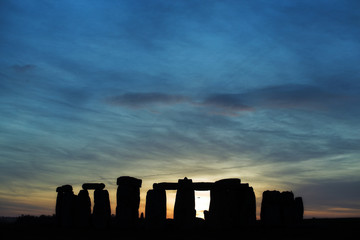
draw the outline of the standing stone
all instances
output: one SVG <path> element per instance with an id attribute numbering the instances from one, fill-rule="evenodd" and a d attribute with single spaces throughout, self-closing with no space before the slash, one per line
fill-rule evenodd
<path id="1" fill-rule="evenodd" d="M 122 226 L 127 227 L 132 226 L 138 222 L 139 215 L 140 193 L 140 188 L 143 180 L 132 177 L 124 176 L 118 178 L 117 181 L 118 188 L 117 191 L 117 199 L 116 216 L 117 220 Z"/>
<path id="2" fill-rule="evenodd" d="M 103 183 L 84 183 L 82 186 L 83 189 L 86 190 L 103 190 L 105 188 L 105 184 Z"/>
<path id="3" fill-rule="evenodd" d="M 110 222 L 111 215 L 111 211 L 109 198 L 109 194 L 107 190 L 100 190 L 96 189 L 94 192 L 94 200 L 93 219 L 93 223 L 95 227 L 100 228 L 104 228 L 108 226 Z"/>
<path id="4" fill-rule="evenodd" d="M 174 219 L 177 224 L 184 225 L 190 225 L 194 223 L 196 214 L 195 205 L 195 195 L 194 190 L 192 184 L 192 180 L 185 177 L 183 180 L 181 179 L 178 180 L 178 188 L 176 196 L 175 204 L 174 209 Z"/>
<path id="5" fill-rule="evenodd" d="M 253 189 L 247 184 L 241 184 L 240 179 L 224 179 L 216 182 L 212 188 L 210 193 L 211 197 L 210 207 L 206 217 L 213 226 L 222 227 L 233 227 L 251 224 L 255 223 L 256 219 L 256 208 L 255 195 Z"/>
<path id="6" fill-rule="evenodd" d="M 62 224 L 62 218 L 63 198 L 64 196 L 63 192 L 62 187 L 58 187 L 56 190 L 57 194 L 56 205 L 55 210 L 56 222 L 58 226 L 61 226 Z"/>
<path id="7" fill-rule="evenodd" d="M 221 226 L 217 224 L 220 223 L 220 219 L 224 219 L 224 213 L 222 210 L 222 206 L 225 201 L 224 202 L 224 197 L 222 193 L 222 190 L 216 183 L 210 191 L 210 201 L 209 210 L 210 211 L 206 212 L 205 218 L 207 222 L 214 226 Z"/>
<path id="8" fill-rule="evenodd" d="M 295 207 L 294 194 L 291 192 L 286 191 L 281 193 L 281 198 L 280 202 L 281 206 L 281 220 L 283 224 L 293 224 L 295 219 Z"/>
<path id="9" fill-rule="evenodd" d="M 241 208 L 239 217 L 241 221 L 239 221 L 241 225 L 251 225 L 256 223 L 256 199 L 255 194 L 253 188 L 248 186 L 248 184 L 241 184 L 241 196 L 239 200 Z"/>
<path id="10" fill-rule="evenodd" d="M 88 191 L 83 189 L 82 191 L 81 189 L 78 195 L 78 209 L 77 207 L 78 213 L 78 225 L 81 227 L 86 227 L 90 225 L 91 221 L 91 202 Z"/>
<path id="11" fill-rule="evenodd" d="M 77 196 L 73 194 L 73 189 L 71 185 L 64 185 L 59 187 L 55 190 L 58 192 L 56 202 L 56 220 L 58 225 L 61 226 L 69 227 L 73 226 L 76 220 L 77 214 Z"/>
<path id="12" fill-rule="evenodd" d="M 145 213 L 147 225 L 148 224 L 156 226 L 162 225 L 165 222 L 166 218 L 166 193 L 164 189 L 152 189 L 154 190 L 149 190 L 147 193 L 146 202 Z"/>
<path id="13" fill-rule="evenodd" d="M 295 200 L 295 221 L 296 223 L 300 223 L 303 219 L 304 209 L 302 197 L 296 197 Z"/>
<path id="14" fill-rule="evenodd" d="M 304 209 L 302 200 L 301 196 L 294 199 L 294 193 L 286 191 L 281 193 L 277 191 L 264 191 L 261 208 L 261 219 L 262 223 L 269 225 L 290 224 L 298 223 L 302 220 L 303 216 Z"/>
<path id="15" fill-rule="evenodd" d="M 75 220 L 77 216 L 77 208 L 76 210 L 77 204 L 77 196 L 73 194 L 72 188 L 70 185 L 67 185 L 63 186 L 63 192 L 62 207 L 62 211 L 61 215 L 62 219 L 61 221 L 61 225 L 65 227 L 70 227 L 74 226 L 76 220 Z"/>
<path id="16" fill-rule="evenodd" d="M 237 192 L 230 188 L 240 185 L 240 179 L 221 179 L 223 180 L 216 181 L 210 193 L 211 197 L 209 211 L 210 218 L 212 225 L 219 227 L 227 227 L 233 225 L 233 221 L 234 215 L 238 215 L 239 211 L 239 206 L 233 203 L 237 197 L 238 199 Z"/>
<path id="17" fill-rule="evenodd" d="M 262 223 L 270 225 L 277 225 L 282 223 L 281 215 L 280 192 L 278 191 L 264 191 L 263 194 L 261 206 L 261 211 L 260 215 Z"/>

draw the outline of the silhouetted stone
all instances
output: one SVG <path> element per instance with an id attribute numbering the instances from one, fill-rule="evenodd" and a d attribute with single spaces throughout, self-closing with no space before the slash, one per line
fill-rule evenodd
<path id="1" fill-rule="evenodd" d="M 72 192 L 73 190 L 72 186 L 70 185 L 62 185 L 62 186 L 57 188 L 57 191 L 68 192 Z"/>
<path id="2" fill-rule="evenodd" d="M 177 190 L 179 186 L 179 182 L 175 183 L 161 182 L 163 183 L 154 183 L 153 185 L 153 189 L 174 190 Z M 208 190 L 212 189 L 212 188 L 214 184 L 213 182 L 193 182 L 192 184 L 193 190 Z"/>
<path id="3" fill-rule="evenodd" d="M 117 193 L 117 199 L 116 216 L 117 220 L 121 225 L 126 227 L 131 226 L 137 223 L 139 216 L 140 193 L 140 189 L 142 181 L 143 180 L 132 177 L 125 176 L 117 178 L 117 182 L 118 186 Z"/>
<path id="4" fill-rule="evenodd" d="M 62 222 L 62 216 L 63 196 L 63 192 L 61 187 L 58 187 L 56 190 L 57 194 L 56 203 L 55 212 L 57 225 L 60 226 L 61 226 Z"/>
<path id="5" fill-rule="evenodd" d="M 303 219 L 304 209 L 303 202 L 301 197 L 296 197 L 295 200 L 295 222 L 298 223 L 302 221 Z"/>
<path id="6" fill-rule="evenodd" d="M 77 197 L 78 196 L 74 195 L 73 191 L 65 191 L 64 193 L 63 191 L 62 210 L 62 226 L 69 227 L 74 226 L 75 222 L 76 215 L 77 211 L 76 207 L 77 205 Z"/>
<path id="7" fill-rule="evenodd" d="M 211 221 L 211 217 L 209 211 L 208 210 L 204 210 L 203 214 L 204 212 L 204 218 L 206 222 L 210 222 Z"/>
<path id="8" fill-rule="evenodd" d="M 195 205 L 195 200 L 194 189 L 192 185 L 192 180 L 185 177 L 184 179 L 179 179 L 178 182 L 178 188 L 175 201 L 174 212 L 174 219 L 177 224 L 184 225 L 190 225 L 194 222 L 196 214 Z"/>
<path id="9" fill-rule="evenodd" d="M 215 182 L 216 187 L 219 187 L 225 189 L 235 188 L 239 186 L 241 183 L 241 179 L 237 178 L 229 178 L 227 179 L 222 179 Z"/>
<path id="10" fill-rule="evenodd" d="M 262 199 L 261 210 L 260 214 L 261 220 L 264 224 L 268 224 L 274 225 L 281 224 L 281 200 L 280 192 L 278 191 L 264 191 L 263 194 Z"/>
<path id="11" fill-rule="evenodd" d="M 206 213 L 206 217 L 212 225 L 220 227 L 232 227 L 253 224 L 256 220 L 256 208 L 255 195 L 252 187 L 247 184 L 241 184 L 240 179 L 225 179 L 216 181 L 210 193 L 211 197 L 210 202 L 209 212 Z"/>
<path id="12" fill-rule="evenodd" d="M 103 183 L 84 183 L 82 186 L 83 189 L 86 190 L 103 190 L 105 188 L 105 184 Z"/>
<path id="13" fill-rule="evenodd" d="M 74 225 L 76 216 L 77 214 L 76 208 L 77 202 L 77 196 L 73 194 L 72 186 L 70 185 L 64 185 L 62 186 L 57 188 L 56 190 L 58 193 L 56 203 L 56 216 L 58 225 L 63 226 L 69 227 Z"/>
<path id="14" fill-rule="evenodd" d="M 107 190 L 98 190 L 98 189 L 94 191 L 94 200 L 93 219 L 93 223 L 95 227 L 99 228 L 103 228 L 107 227 L 110 221 L 111 215 L 111 211 L 109 198 L 109 194 Z"/>
<path id="15" fill-rule="evenodd" d="M 155 198 L 153 194 L 158 190 L 164 191 L 163 196 L 165 196 L 165 190 L 177 190 L 177 192 L 174 209 L 174 219 L 177 224 L 184 225 L 191 225 L 196 218 L 194 191 L 197 190 L 210 190 L 211 199 L 209 211 L 204 211 L 206 221 L 213 225 L 225 227 L 247 225 L 255 223 L 256 219 L 256 204 L 255 195 L 252 187 L 247 184 L 241 184 L 241 180 L 237 178 L 227 179 L 220 180 L 214 183 L 204 182 L 193 183 L 192 180 L 185 178 L 183 180 L 179 180 L 178 183 L 157 183 L 153 184 L 154 190 L 149 190 L 147 197 L 147 216 L 151 217 L 156 215 L 153 209 Z M 166 212 L 162 210 L 158 210 L 163 212 L 159 215 L 165 216 Z M 156 208 L 163 209 L 162 205 L 158 205 Z"/>
<path id="16" fill-rule="evenodd" d="M 230 196 L 231 198 L 230 193 L 228 189 L 226 187 L 226 181 L 222 180 L 216 182 L 210 192 L 210 203 L 208 217 L 209 221 L 213 226 L 222 227 L 229 225 L 231 221 L 229 217 L 229 212 L 233 207 L 230 202 L 231 201 Z"/>
<path id="17" fill-rule="evenodd" d="M 280 193 L 279 191 L 264 191 L 263 196 L 261 207 L 261 213 L 260 215 L 262 223 L 269 225 L 289 224 L 293 224 L 298 222 L 302 220 L 304 208 L 303 207 L 302 198 L 298 198 L 294 199 L 294 194 L 291 192 L 284 192 Z"/>
<path id="18" fill-rule="evenodd" d="M 146 217 L 146 222 L 151 225 L 156 226 L 162 225 L 165 222 L 166 218 L 166 193 L 164 189 L 153 189 L 155 190 L 150 190 L 147 192 L 146 201 L 145 213 Z"/>
<path id="19" fill-rule="evenodd" d="M 128 176 L 122 176 L 118 178 L 117 179 L 117 185 L 131 185 L 135 186 L 139 188 L 141 188 L 142 182 L 142 181 L 143 180 L 132 177 Z"/>
<path id="20" fill-rule="evenodd" d="M 146 223 L 152 227 L 159 226 L 166 222 L 166 190 L 177 190 L 174 209 L 174 222 L 181 226 L 190 226 L 204 223 L 196 219 L 195 200 L 195 190 L 210 190 L 210 202 L 209 211 L 204 211 L 205 222 L 211 226 L 228 227 L 239 227 L 255 223 L 256 219 L 256 202 L 253 188 L 247 184 L 242 184 L 239 178 L 225 179 L 214 182 L 201 182 L 195 183 L 185 177 L 184 179 L 179 179 L 177 183 L 155 183 L 152 190 L 147 191 L 145 211 Z M 92 218 L 93 225 L 98 228 L 103 228 L 109 225 L 111 217 L 109 194 L 103 183 L 84 183 L 78 196 L 74 195 L 72 185 L 64 185 L 57 188 L 56 210 L 56 222 L 62 226 L 74 226 L 75 222 L 80 226 L 89 226 L 91 222 L 91 203 L 88 190 L 94 188 L 94 208 Z M 303 202 L 301 197 L 294 198 L 293 192 L 264 191 L 260 215 L 262 223 L 271 225 L 299 223 L 303 219 L 304 209 Z M 139 219 L 140 189 L 143 180 L 131 177 L 126 176 L 117 178 L 118 189 L 116 213 L 117 219 L 121 226 L 130 227 L 137 223 L 143 226 L 143 212 L 140 224 Z"/>
<path id="21" fill-rule="evenodd" d="M 77 209 L 78 213 L 78 225 L 82 227 L 86 227 L 90 225 L 91 223 L 91 202 L 88 191 L 86 190 L 80 190 L 79 194 L 78 195 L 78 202 L 77 200 L 78 205 Z"/>
<path id="22" fill-rule="evenodd" d="M 295 207 L 294 194 L 291 192 L 282 192 L 281 195 L 281 204 L 280 202 L 281 208 L 281 220 L 284 225 L 284 223 L 289 224 L 293 224 L 295 219 Z"/>
<path id="23" fill-rule="evenodd" d="M 241 195 L 242 195 L 240 202 L 240 207 L 241 205 L 240 212 L 240 224 L 243 225 L 255 224 L 256 220 L 256 199 L 255 194 L 253 188 L 248 186 L 248 184 L 246 184 L 246 188 L 245 186 L 241 191 Z"/>

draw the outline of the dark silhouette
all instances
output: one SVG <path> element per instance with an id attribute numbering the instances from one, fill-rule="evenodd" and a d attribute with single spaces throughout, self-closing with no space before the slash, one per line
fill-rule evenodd
<path id="1" fill-rule="evenodd" d="M 174 219 L 177 224 L 184 225 L 192 225 L 194 221 L 196 216 L 195 203 L 195 194 L 192 182 L 192 180 L 185 177 L 183 180 L 181 179 L 178 180 L 178 189 L 176 195 L 175 203 L 174 208 Z"/>
<path id="2" fill-rule="evenodd" d="M 155 189 L 148 190 L 146 198 L 145 214 L 147 223 L 149 225 L 160 227 L 161 225 L 162 227 L 165 222 L 166 218 L 166 200 L 167 202 L 165 189 L 157 188 L 153 188 Z"/>
<path id="3" fill-rule="evenodd" d="M 56 211 L 57 221 L 59 225 L 68 227 L 74 225 L 76 217 L 77 197 L 73 192 L 73 189 L 71 185 L 65 185 L 61 186 L 56 189 L 57 193 L 56 207 Z"/>
<path id="4" fill-rule="evenodd" d="M 91 190 L 89 189 L 96 190 L 103 190 L 105 188 L 105 184 L 103 183 L 84 183 L 82 186 L 83 189 L 86 190 Z"/>
<path id="5" fill-rule="evenodd" d="M 218 181 L 214 183 L 210 193 L 211 195 L 209 212 L 207 214 L 206 218 L 216 226 L 230 227 L 254 224 L 256 220 L 256 204 L 255 195 L 252 187 L 247 184 L 241 184 L 240 179 L 224 179 Z"/>
<path id="6" fill-rule="evenodd" d="M 191 179 L 178 179 L 178 183 L 154 183 L 153 190 L 149 190 L 147 194 L 146 211 L 146 216 L 147 223 L 154 224 L 160 224 L 166 220 L 166 197 L 165 190 L 177 190 L 174 209 L 174 220 L 177 225 L 185 226 L 194 225 L 196 217 L 194 190 L 210 190 L 211 197 L 209 211 L 205 211 L 205 221 L 213 226 L 222 227 L 231 227 L 254 224 L 256 220 L 256 210 L 255 195 L 253 189 L 247 184 L 241 184 L 240 179 L 224 179 L 213 183 L 205 182 L 193 183 Z"/>
<path id="7" fill-rule="evenodd" d="M 294 199 L 294 194 L 291 192 L 284 192 L 280 193 L 279 191 L 263 191 L 263 197 L 261 207 L 261 211 L 260 215 L 262 223 L 269 225 L 292 224 L 302 222 L 304 209 L 302 200 L 301 196 Z"/>
<path id="8" fill-rule="evenodd" d="M 56 205 L 55 209 L 56 221 L 59 226 L 63 225 L 62 224 L 62 215 L 63 201 L 63 197 L 64 193 L 62 187 L 57 187 L 56 191 L 57 193 Z"/>
<path id="9" fill-rule="evenodd" d="M 47 239 L 51 238 L 62 239 L 167 239 L 171 238 L 178 239 L 230 239 L 234 237 L 257 239 L 318 239 L 329 238 L 350 239 L 359 234 L 360 218 L 324 219 L 303 219 L 304 209 L 302 197 L 294 197 L 292 192 L 264 191 L 261 207 L 261 221 L 255 221 L 255 197 L 253 189 L 247 184 L 241 183 L 240 179 L 224 179 L 214 182 L 194 182 L 190 179 L 185 178 L 173 183 L 154 183 L 152 189 L 147 192 L 145 213 L 139 219 L 139 192 L 142 180 L 130 177 L 119 177 L 118 182 L 118 196 L 117 217 L 110 216 L 110 208 L 109 195 L 103 183 L 85 183 L 78 196 L 74 195 L 72 186 L 66 185 L 57 188 L 56 215 L 52 216 L 22 216 L 10 223 L 8 218 L 0 218 L 0 229 L 4 236 L 10 236 L 14 239 Z M 205 220 L 196 218 L 194 211 L 194 192 L 202 190 L 210 190 L 210 200 L 209 211 L 205 212 Z M 166 190 L 177 190 L 174 213 L 174 220 L 166 218 Z M 91 214 L 91 203 L 88 190 L 94 190 L 94 203 L 93 214 Z"/>
<path id="10" fill-rule="evenodd" d="M 134 226 L 138 221 L 139 215 L 140 193 L 140 189 L 143 180 L 128 176 L 118 177 L 117 182 L 118 187 L 117 192 L 117 198 L 116 217 L 121 226 L 125 227 Z"/>
<path id="11" fill-rule="evenodd" d="M 207 226 L 219 228 L 230 228 L 248 226 L 254 226 L 256 222 L 256 202 L 253 188 L 246 183 L 242 183 L 239 178 L 224 179 L 214 182 L 194 182 L 186 177 L 174 183 L 154 183 L 153 188 L 146 193 L 145 220 L 143 213 L 139 216 L 140 190 L 143 180 L 127 176 L 117 178 L 117 195 L 116 218 L 118 225 L 124 228 L 134 227 L 145 221 L 147 227 L 162 227 L 167 224 L 166 215 L 166 190 L 177 190 L 174 208 L 174 218 L 173 222 L 176 226 L 191 227 L 203 222 Z M 56 217 L 58 225 L 65 226 L 72 226 L 104 228 L 109 226 L 111 218 L 109 195 L 104 183 L 84 183 L 78 195 L 74 195 L 72 186 L 66 185 L 57 188 Z M 293 192 L 264 191 L 261 207 L 261 222 L 265 225 L 285 225 L 301 223 L 303 217 L 304 209 L 301 197 L 294 198 Z M 204 211 L 205 221 L 196 218 L 195 201 L 195 190 L 200 191 L 210 190 L 210 200 L 209 211 Z M 94 190 L 94 203 L 93 212 L 91 215 L 91 202 L 88 190 Z"/>
<path id="12" fill-rule="evenodd" d="M 302 197 L 296 197 L 295 200 L 295 221 L 296 223 L 300 223 L 303 219 L 304 211 L 304 207 L 302 199 Z"/>
<path id="13" fill-rule="evenodd" d="M 78 195 L 78 223 L 80 227 L 86 227 L 90 226 L 91 222 L 91 201 L 89 195 L 89 193 L 87 189 L 81 189 Z"/>
<path id="14" fill-rule="evenodd" d="M 110 222 L 111 212 L 109 197 L 109 194 L 107 190 L 105 190 L 95 189 L 94 194 L 94 200 L 93 219 L 93 223 L 95 227 L 100 228 L 104 228 L 108 226 Z"/>
<path id="15" fill-rule="evenodd" d="M 80 191 L 78 196 L 74 195 L 72 185 L 64 185 L 56 189 L 57 193 L 58 192 L 56 204 L 56 217 L 58 225 L 66 227 L 72 227 L 76 226 L 85 227 L 92 225 L 98 228 L 103 228 L 109 225 L 111 214 L 109 195 L 108 191 L 104 189 L 106 184 L 100 183 L 85 183 Z M 91 219 L 91 201 L 89 195 L 88 190 L 94 190 L 94 206 L 93 213 Z"/>

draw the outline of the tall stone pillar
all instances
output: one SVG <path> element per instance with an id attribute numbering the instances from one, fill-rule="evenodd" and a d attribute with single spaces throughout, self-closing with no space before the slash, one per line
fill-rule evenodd
<path id="1" fill-rule="evenodd" d="M 181 179 L 178 180 L 178 188 L 176 196 L 175 204 L 174 209 L 174 219 L 177 224 L 184 225 L 192 224 L 194 221 L 196 216 L 195 203 L 195 195 L 192 183 L 192 180 L 185 177 L 183 180 Z"/>
<path id="2" fill-rule="evenodd" d="M 287 191 L 281 193 L 281 219 L 283 224 L 290 224 L 294 223 L 295 219 L 295 205 L 294 196 L 293 192 L 289 192 Z"/>
<path id="3" fill-rule="evenodd" d="M 62 212 L 60 213 L 61 219 L 61 225 L 67 227 L 68 227 L 74 226 L 77 210 L 76 208 L 77 204 L 77 196 L 73 194 L 73 189 L 71 185 L 63 185 L 61 188 L 62 194 L 59 195 L 62 195 L 61 206 L 59 209 Z"/>
<path id="4" fill-rule="evenodd" d="M 61 186 L 59 187 L 57 187 L 56 192 L 57 192 L 56 205 L 55 210 L 56 222 L 58 226 L 61 226 L 62 224 L 62 220 L 63 198 L 64 196 L 63 191 Z"/>
<path id="5" fill-rule="evenodd" d="M 257 215 L 256 210 L 256 198 L 255 193 L 252 187 L 250 187 L 250 192 L 249 197 L 251 202 L 249 210 L 250 211 L 249 216 L 250 220 L 249 218 L 249 223 L 252 224 L 256 224 L 256 219 Z"/>
<path id="6" fill-rule="evenodd" d="M 283 192 L 281 193 L 277 191 L 264 191 L 261 208 L 261 221 L 265 224 L 275 225 L 282 224 L 292 224 L 297 223 L 301 221 L 303 217 L 304 208 L 301 196 L 294 199 L 294 194 L 291 192 Z"/>
<path id="7" fill-rule="evenodd" d="M 145 215 L 147 224 L 158 226 L 164 223 L 166 219 L 166 193 L 164 189 L 152 189 L 154 190 L 149 190 L 147 193 L 146 200 Z"/>
<path id="8" fill-rule="evenodd" d="M 256 201 L 255 194 L 252 187 L 249 187 L 248 184 L 241 184 L 241 186 L 239 189 L 240 194 L 237 205 L 238 204 L 240 205 L 240 209 L 239 216 L 238 215 L 240 225 L 244 225 L 255 224 L 256 222 Z"/>
<path id="9" fill-rule="evenodd" d="M 298 223 L 302 221 L 303 219 L 304 211 L 304 207 L 302 197 L 296 197 L 295 200 L 295 222 Z"/>
<path id="10" fill-rule="evenodd" d="M 262 223 L 269 225 L 276 225 L 281 224 L 282 220 L 281 215 L 281 196 L 279 191 L 264 191 L 263 193 L 261 206 L 261 210 L 260 215 Z"/>
<path id="11" fill-rule="evenodd" d="M 236 227 L 255 223 L 256 219 L 256 208 L 255 195 L 252 187 L 247 184 L 241 184 L 241 180 L 237 178 L 233 178 L 229 179 L 223 179 L 215 182 L 211 190 L 211 199 L 209 211 L 208 215 L 209 221 L 213 226 L 224 227 Z"/>
<path id="12" fill-rule="evenodd" d="M 91 201 L 90 199 L 88 190 L 81 189 L 78 195 L 78 205 L 77 209 L 78 213 L 78 225 L 81 227 L 86 227 L 90 225 L 91 223 Z"/>
<path id="13" fill-rule="evenodd" d="M 108 191 L 106 190 L 95 189 L 94 194 L 94 200 L 93 219 L 93 223 L 95 227 L 100 228 L 104 228 L 108 226 L 110 221 L 111 215 L 111 211 Z"/>
<path id="14" fill-rule="evenodd" d="M 137 223 L 139 218 L 140 191 L 141 184 L 143 180 L 128 176 L 118 177 L 117 182 L 118 187 L 117 192 L 117 199 L 116 216 L 117 220 L 122 226 L 127 227 L 131 226 Z"/>
<path id="15" fill-rule="evenodd" d="M 234 179 L 224 179 L 215 182 L 210 192 L 211 200 L 210 198 L 209 214 L 209 218 L 211 225 L 219 227 L 224 227 L 229 226 L 232 222 L 233 218 L 231 215 L 239 213 L 239 205 L 234 205 L 233 201 L 236 199 L 235 192 L 230 190 L 228 186 L 235 185 L 240 185 L 240 179 L 232 180 Z"/>

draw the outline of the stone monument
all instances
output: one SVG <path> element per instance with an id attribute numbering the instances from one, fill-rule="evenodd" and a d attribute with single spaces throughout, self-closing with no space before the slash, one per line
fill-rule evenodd
<path id="1" fill-rule="evenodd" d="M 117 183 L 118 187 L 117 192 L 117 198 L 116 217 L 119 224 L 125 227 L 128 227 L 136 224 L 139 218 L 140 191 L 142 180 L 132 177 L 126 176 L 122 176 L 117 179 Z"/>

